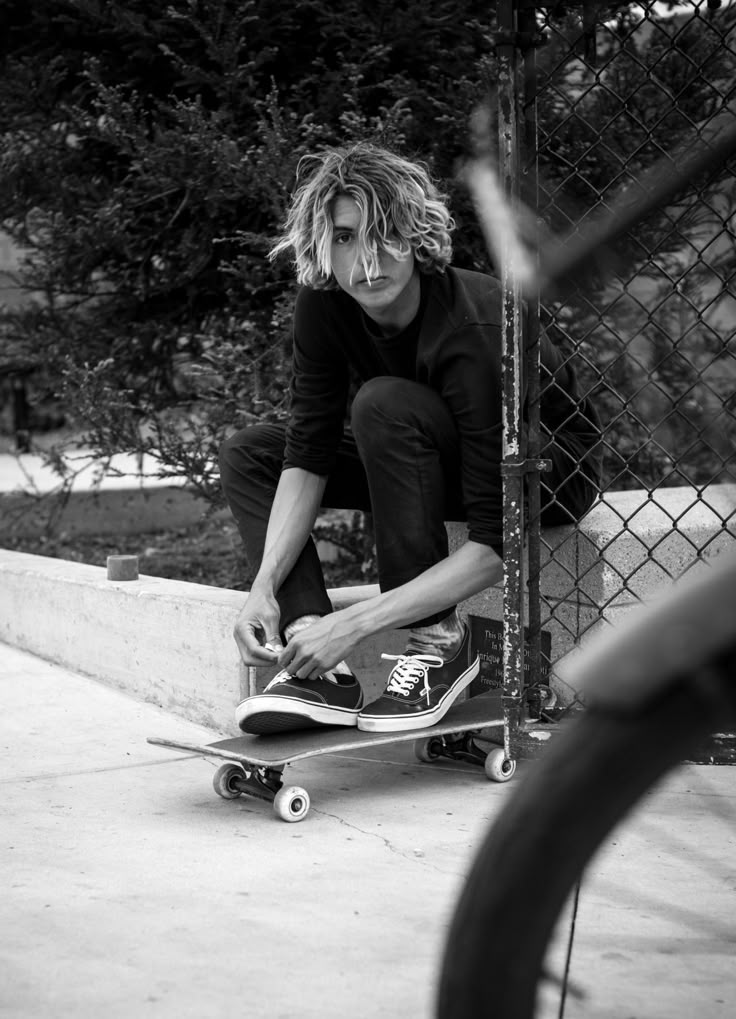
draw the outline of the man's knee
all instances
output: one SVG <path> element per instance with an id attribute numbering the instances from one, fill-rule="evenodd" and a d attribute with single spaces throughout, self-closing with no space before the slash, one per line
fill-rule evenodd
<path id="1" fill-rule="evenodd" d="M 228 475 L 242 464 L 243 459 L 247 456 L 250 446 L 250 433 L 253 429 L 245 429 L 231 435 L 222 442 L 219 448 L 218 457 L 221 476 Z"/>
<path id="2" fill-rule="evenodd" d="M 280 472 L 284 449 L 283 426 L 266 424 L 250 426 L 231 435 L 220 444 L 218 456 L 221 484 L 226 490 L 233 478 L 242 478 L 258 471 Z"/>
<path id="3" fill-rule="evenodd" d="M 356 395 L 352 408 L 351 428 L 362 453 L 367 448 L 383 451 L 404 441 L 413 443 L 419 440 L 443 449 L 445 445 L 456 441 L 456 429 L 446 404 L 440 395 L 429 386 L 399 377 L 382 376 L 373 379 L 363 385 Z"/>
<path id="4" fill-rule="evenodd" d="M 377 433 L 382 433 L 399 422 L 406 422 L 432 416 L 432 405 L 440 400 L 439 396 L 428 387 L 414 381 L 392 376 L 378 376 L 361 385 L 352 403 L 351 424 L 354 433 L 361 432 L 375 438 Z"/>

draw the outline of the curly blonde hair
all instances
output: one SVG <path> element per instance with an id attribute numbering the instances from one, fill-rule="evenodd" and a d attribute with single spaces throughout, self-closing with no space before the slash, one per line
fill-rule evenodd
<path id="1" fill-rule="evenodd" d="M 291 248 L 298 282 L 315 289 L 337 289 L 331 263 L 332 228 L 332 204 L 339 195 L 346 195 L 355 201 L 361 214 L 358 235 L 361 262 L 367 273 L 376 268 L 380 250 L 388 251 L 395 258 L 404 259 L 413 254 L 421 272 L 443 272 L 452 257 L 451 233 L 455 224 L 447 208 L 446 201 L 422 164 L 412 162 L 384 148 L 363 141 L 344 148 L 333 148 L 301 158 L 297 171 L 297 182 L 281 236 L 268 255 L 272 259 Z"/>

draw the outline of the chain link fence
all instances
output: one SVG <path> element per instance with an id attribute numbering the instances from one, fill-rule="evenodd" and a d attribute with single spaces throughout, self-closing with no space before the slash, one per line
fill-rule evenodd
<path id="1" fill-rule="evenodd" d="M 577 373 L 581 393 L 595 404 L 603 426 L 601 499 L 578 525 L 547 527 L 540 515 L 539 491 L 545 496 L 545 474 L 528 475 L 528 654 L 541 656 L 531 675 L 547 674 L 541 633 L 552 633 L 551 666 L 593 632 L 671 579 L 716 554 L 732 541 L 736 489 L 733 485 L 736 448 L 736 179 L 734 161 L 692 184 L 671 203 L 651 215 L 590 266 L 585 281 L 539 306 L 539 323 Z M 522 198 L 537 211 L 540 229 L 563 233 L 584 224 L 636 186 L 643 173 L 664 156 L 706 144 L 725 116 L 736 120 L 736 5 L 713 0 L 633 5 L 591 2 L 540 6 L 532 0 L 517 0 L 498 7 L 498 43 L 516 47 L 516 105 Z M 539 419 L 547 381 L 539 378 L 534 348 L 537 309 L 532 310 L 526 334 L 530 463 L 552 438 Z M 577 705 L 577 691 L 557 688 L 566 707 Z M 504 613 L 509 637 L 509 589 Z"/>

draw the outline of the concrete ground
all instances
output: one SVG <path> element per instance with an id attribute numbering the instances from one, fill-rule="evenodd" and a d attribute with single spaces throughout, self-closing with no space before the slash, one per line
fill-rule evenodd
<path id="1" fill-rule="evenodd" d="M 430 1019 L 439 959 L 451 910 L 479 837 L 516 785 L 492 785 L 479 771 L 460 765 L 415 763 L 409 746 L 384 746 L 368 757 L 319 758 L 293 767 L 292 779 L 309 788 L 314 806 L 307 820 L 293 826 L 277 820 L 268 805 L 245 798 L 226 802 L 211 792 L 212 765 L 146 744 L 146 736 L 211 740 L 216 734 L 91 680 L 0 644 L 3 884 L 0 935 L 0 1015 L 10 1017 L 82 1017 L 180 1019 L 240 1015 L 248 1019 L 329 1019 L 333 1017 Z M 732 768 L 684 767 L 609 839 L 588 873 L 577 916 L 571 978 L 588 997 L 570 1000 L 569 1019 L 724 1019 L 736 1014 L 736 874 L 734 836 L 736 801 Z"/>

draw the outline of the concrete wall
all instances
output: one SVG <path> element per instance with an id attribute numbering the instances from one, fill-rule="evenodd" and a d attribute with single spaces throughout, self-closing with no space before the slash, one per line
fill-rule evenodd
<path id="1" fill-rule="evenodd" d="M 248 670 L 241 663 L 231 631 L 246 596 L 241 592 L 145 576 L 135 581 L 111 582 L 103 568 L 0 549 L 0 640 L 93 677 L 182 716 L 224 732 L 235 732 L 232 713 L 239 700 L 267 682 L 274 670 Z M 350 662 L 370 690 L 382 688 L 385 663 L 381 664 L 380 651 L 397 652 L 403 649 L 403 635 L 395 631 L 362 643 Z M 329 592 L 337 609 L 377 589 L 347 589 Z"/>
<path id="2" fill-rule="evenodd" d="M 103 568 L 0 550 L 0 640 L 97 678 L 186 717 L 225 732 L 233 731 L 232 709 L 241 697 L 261 687 L 273 672 L 245 669 L 241 666 L 231 632 L 244 598 L 244 593 L 145 576 L 130 582 L 110 582 Z M 699 493 L 689 487 L 657 491 L 656 503 L 643 492 L 613 493 L 593 509 L 578 528 L 555 528 L 544 531 L 541 583 L 544 628 L 552 634 L 552 661 L 562 657 L 606 621 L 610 622 L 696 562 L 702 567 L 734 541 L 730 512 L 736 504 L 736 486 L 714 486 Z M 404 649 L 404 633 L 393 631 L 362 642 L 350 661 L 371 695 L 380 691 L 387 671 L 380 652 L 397 653 Z M 461 605 L 461 612 L 494 619 L 502 619 L 502 593 L 499 586 L 476 595 Z M 371 587 L 330 591 L 335 608 L 372 593 Z M 448 525 L 451 549 L 466 540 L 465 524 Z"/>
<path id="3" fill-rule="evenodd" d="M 540 585 L 542 627 L 551 634 L 553 663 L 595 634 L 600 627 L 610 623 L 692 567 L 705 568 L 708 561 L 733 544 L 736 527 L 736 485 L 711 485 L 699 491 L 689 486 L 660 489 L 652 495 L 643 490 L 609 493 L 592 508 L 578 527 L 545 528 L 542 534 Z M 500 584 L 469 599 L 463 606 L 464 612 L 496 619 L 503 618 L 503 596 Z M 448 524 L 451 551 L 466 540 L 467 530 L 464 524 Z M 563 699 L 569 700 L 572 692 L 554 683 Z"/>

